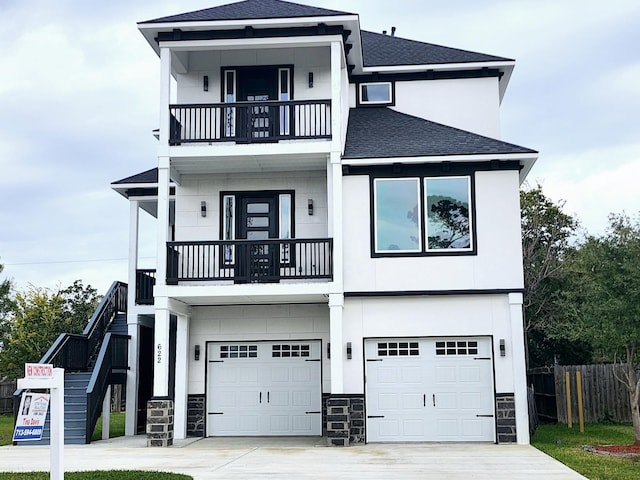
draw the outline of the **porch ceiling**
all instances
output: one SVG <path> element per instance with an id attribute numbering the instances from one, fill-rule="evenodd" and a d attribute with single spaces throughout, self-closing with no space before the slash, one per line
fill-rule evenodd
<path id="1" fill-rule="evenodd" d="M 282 283 L 277 284 L 216 285 L 187 285 L 156 287 L 155 296 L 162 295 L 161 290 L 165 290 L 166 296 L 191 306 L 223 305 L 264 304 L 293 304 L 328 303 L 331 282 L 318 283 Z"/>
<path id="2" fill-rule="evenodd" d="M 309 153 L 292 154 L 252 155 L 239 156 L 227 155 L 211 157 L 207 156 L 183 156 L 171 158 L 171 165 L 176 173 L 182 175 L 205 174 L 227 174 L 251 172 L 305 171 L 327 170 L 327 154 Z"/>

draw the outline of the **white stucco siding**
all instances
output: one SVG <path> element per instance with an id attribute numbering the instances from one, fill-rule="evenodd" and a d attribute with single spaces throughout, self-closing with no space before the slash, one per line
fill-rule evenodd
<path id="1" fill-rule="evenodd" d="M 185 177 L 176 192 L 176 241 L 220 240 L 220 192 L 268 191 L 295 191 L 295 238 L 326 238 L 328 214 L 326 172 L 312 171 L 307 172 L 261 173 L 250 174 L 202 175 Z M 207 202 L 207 217 L 201 217 L 201 201 Z M 313 200 L 314 208 L 312 216 L 308 214 L 308 199 Z"/>
<path id="2" fill-rule="evenodd" d="M 495 386 L 497 392 L 514 392 L 514 382 L 511 352 L 511 334 L 508 295 L 469 295 L 465 296 L 440 296 L 361 298 L 345 298 L 343 331 L 344 341 L 351 341 L 353 348 L 353 360 L 345 360 L 344 380 L 345 391 L 349 393 L 364 393 L 363 339 L 369 338 L 444 337 L 457 337 L 488 336 L 493 338 L 493 356 L 495 364 Z M 499 341 L 502 337 L 506 340 L 508 354 L 504 357 L 500 356 Z"/>
<path id="3" fill-rule="evenodd" d="M 465 290 L 518 289 L 523 287 L 520 229 L 518 172 L 514 171 L 475 172 L 475 218 L 473 222 L 476 234 L 477 253 L 473 255 L 423 256 L 414 257 L 400 256 L 372 258 L 371 253 L 372 225 L 368 176 L 344 176 L 344 215 L 345 261 L 344 280 L 346 292 L 374 291 Z"/>
<path id="4" fill-rule="evenodd" d="M 326 354 L 326 344 L 329 340 L 329 310 L 327 305 L 257 305 L 210 307 L 194 307 L 190 321 L 189 338 L 189 394 L 205 394 L 206 342 L 232 341 L 236 342 L 294 340 L 322 340 L 323 378 L 323 391 L 329 391 L 330 379 L 329 373 L 330 367 Z M 199 361 L 194 360 L 194 345 L 200 345 L 201 356 Z"/>
<path id="5" fill-rule="evenodd" d="M 256 65 L 275 66 L 293 65 L 293 99 L 297 100 L 318 99 L 329 99 L 331 92 L 330 57 L 329 47 L 303 47 L 297 48 L 239 50 L 219 51 L 195 51 L 189 53 L 188 72 L 177 76 L 177 102 L 182 104 L 195 103 L 222 103 L 221 94 L 222 89 L 220 76 L 222 67 L 258 66 Z M 205 92 L 203 88 L 203 78 L 206 74 L 209 78 L 209 90 Z M 313 87 L 309 87 L 309 72 L 313 73 Z"/>
<path id="6" fill-rule="evenodd" d="M 488 78 L 395 82 L 396 100 L 394 110 L 429 120 L 494 138 L 500 138 L 499 97 L 499 86 L 497 77 Z"/>

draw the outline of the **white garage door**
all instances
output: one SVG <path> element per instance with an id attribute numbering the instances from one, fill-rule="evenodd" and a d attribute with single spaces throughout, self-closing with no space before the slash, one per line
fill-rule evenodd
<path id="1" fill-rule="evenodd" d="M 320 341 L 298 341 L 293 342 L 265 342 L 257 343 L 243 342 L 209 343 L 208 348 L 207 393 L 207 436 L 249 436 L 322 435 Z"/>
<path id="2" fill-rule="evenodd" d="M 375 339 L 367 340 L 365 345 L 366 371 L 367 442 L 418 441 L 495 441 L 493 370 L 490 339 L 483 337 L 469 338 Z"/>

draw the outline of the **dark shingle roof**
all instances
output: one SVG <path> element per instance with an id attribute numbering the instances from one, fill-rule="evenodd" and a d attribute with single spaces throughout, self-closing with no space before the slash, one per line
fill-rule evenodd
<path id="1" fill-rule="evenodd" d="M 419 65 L 455 63 L 483 62 L 494 61 L 513 61 L 506 58 L 447 47 L 370 32 L 362 30 L 361 34 L 365 67 L 376 66 Z"/>
<path id="2" fill-rule="evenodd" d="M 112 182 L 112 185 L 125 184 L 146 184 L 144 183 L 156 184 L 158 181 L 158 171 L 157 167 L 152 169 L 148 170 L 120 180 Z"/>
<path id="3" fill-rule="evenodd" d="M 252 19 L 281 18 L 292 18 L 321 16 L 354 15 L 349 13 L 293 3 L 280 0 L 246 0 L 241 2 L 228 4 L 216 7 L 155 19 L 139 23 L 157 23 L 203 21 L 247 20 Z"/>
<path id="4" fill-rule="evenodd" d="M 398 112 L 385 107 L 359 108 L 350 110 L 344 158 L 382 158 L 428 156 L 536 153 L 536 151 L 459 129 Z"/>

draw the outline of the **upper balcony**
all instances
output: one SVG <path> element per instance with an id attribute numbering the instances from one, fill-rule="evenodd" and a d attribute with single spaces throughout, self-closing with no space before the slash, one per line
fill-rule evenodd
<path id="1" fill-rule="evenodd" d="M 169 142 L 172 146 L 197 143 L 231 142 L 242 143 L 277 142 L 281 140 L 314 139 L 331 139 L 331 101 L 327 100 L 261 101 L 206 104 L 191 104 L 169 105 L 171 122 Z"/>

